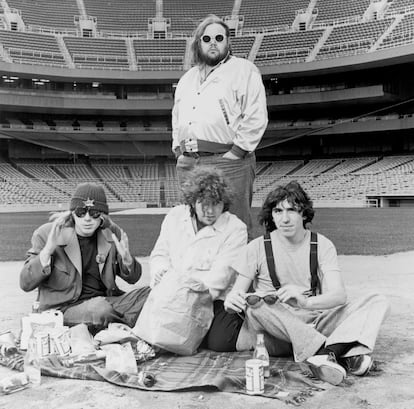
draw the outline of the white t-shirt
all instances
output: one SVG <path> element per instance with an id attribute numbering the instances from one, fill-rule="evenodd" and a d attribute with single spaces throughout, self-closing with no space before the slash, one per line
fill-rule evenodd
<path id="1" fill-rule="evenodd" d="M 281 286 L 288 284 L 294 284 L 303 287 L 303 291 L 309 290 L 311 281 L 310 264 L 310 242 L 311 232 L 307 230 L 305 235 L 303 241 L 295 245 L 289 245 L 280 239 L 278 231 L 274 230 L 271 234 L 272 244 L 275 262 L 276 273 Z M 268 269 L 264 244 L 263 236 L 255 239 L 248 244 L 246 248 L 242 250 L 231 267 L 240 274 L 252 280 L 256 292 L 261 293 L 267 293 L 275 291 Z M 322 292 L 324 287 L 324 277 L 332 271 L 339 271 L 336 249 L 332 242 L 323 235 L 318 234 L 318 276 L 321 284 Z"/>

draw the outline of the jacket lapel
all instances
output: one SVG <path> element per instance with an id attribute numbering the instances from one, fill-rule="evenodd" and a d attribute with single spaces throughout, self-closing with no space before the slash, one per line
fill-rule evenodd
<path id="1" fill-rule="evenodd" d="M 78 240 L 77 239 L 76 233 L 74 228 L 64 228 L 60 236 L 58 245 L 63 246 L 66 254 L 69 259 L 75 267 L 78 272 L 82 275 L 82 267 L 81 254 Z"/>
<path id="2" fill-rule="evenodd" d="M 101 275 L 105 264 L 108 254 L 111 248 L 111 244 L 113 241 L 111 235 L 111 233 L 109 229 L 99 230 L 97 237 L 97 251 L 98 253 L 97 258 L 103 262 L 98 262 L 98 265 L 99 269 Z"/>

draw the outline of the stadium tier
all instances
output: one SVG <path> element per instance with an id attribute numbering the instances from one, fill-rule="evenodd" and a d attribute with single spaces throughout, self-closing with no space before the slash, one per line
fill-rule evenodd
<path id="1" fill-rule="evenodd" d="M 54 66 L 62 66 L 72 69 L 82 68 L 139 71 L 184 70 L 190 66 L 187 41 L 200 20 L 211 12 L 226 18 L 234 38 L 235 54 L 250 59 L 260 65 L 279 65 L 335 58 L 339 56 L 364 54 L 412 43 L 413 1 L 357 1 L 297 0 L 288 2 L 280 0 L 230 0 L 199 3 L 188 0 L 139 1 L 125 0 L 116 2 L 95 0 L 63 1 L 39 0 L 35 2 L 27 0 L 4 0 L 1 4 L 3 11 L 0 30 L 1 57 L 3 61 L 24 64 L 40 64 Z"/>

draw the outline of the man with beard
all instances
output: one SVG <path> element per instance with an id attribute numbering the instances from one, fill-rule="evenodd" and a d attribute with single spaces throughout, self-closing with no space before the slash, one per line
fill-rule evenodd
<path id="1" fill-rule="evenodd" d="M 234 193 L 234 199 L 230 211 L 246 223 L 250 234 L 251 228 L 251 219 L 250 210 L 255 172 L 255 150 L 262 137 L 268 123 L 265 92 L 260 73 L 251 61 L 233 56 L 231 50 L 229 28 L 219 17 L 210 14 L 196 29 L 191 48 L 194 66 L 180 79 L 176 89 L 174 106 L 172 115 L 173 137 L 172 148 L 177 158 L 177 173 L 181 184 L 193 168 L 202 165 L 213 166 L 221 170 L 228 181 Z"/>

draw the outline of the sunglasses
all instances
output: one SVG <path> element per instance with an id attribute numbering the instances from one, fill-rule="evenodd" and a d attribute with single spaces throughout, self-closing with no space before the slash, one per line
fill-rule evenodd
<path id="1" fill-rule="evenodd" d="M 275 295 L 267 295 L 263 297 L 260 296 L 255 294 L 254 294 L 246 296 L 246 300 L 247 304 L 251 306 L 255 305 L 262 300 L 267 304 L 271 305 L 275 304 L 278 300 L 278 297 Z"/>
<path id="2" fill-rule="evenodd" d="M 205 43 L 210 43 L 212 41 L 212 37 L 208 35 L 203 35 L 201 38 L 201 40 Z M 217 43 L 221 43 L 224 40 L 225 36 L 221 34 L 217 34 L 214 38 Z"/>
<path id="3" fill-rule="evenodd" d="M 102 214 L 102 212 L 96 209 L 88 207 L 77 207 L 76 209 L 75 207 L 74 213 L 77 217 L 81 218 L 85 217 L 87 213 L 94 219 L 95 219 L 99 218 Z"/>

